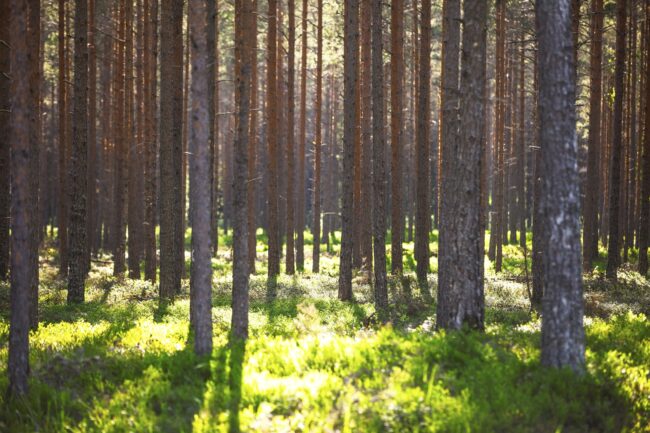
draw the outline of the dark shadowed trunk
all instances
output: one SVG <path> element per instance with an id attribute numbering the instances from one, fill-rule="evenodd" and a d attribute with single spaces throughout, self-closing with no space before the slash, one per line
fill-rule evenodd
<path id="1" fill-rule="evenodd" d="M 616 39 L 615 62 L 615 71 L 613 125 L 611 148 L 611 158 L 609 184 L 609 221 L 608 254 L 606 273 L 607 278 L 616 280 L 617 270 L 620 263 L 620 229 L 619 225 L 621 200 L 621 160 L 623 149 L 622 141 L 623 127 L 623 108 L 626 46 L 626 22 L 627 0 L 617 0 Z"/>
<path id="2" fill-rule="evenodd" d="M 404 9 L 403 0 L 392 0 L 391 5 L 391 93 L 390 99 L 391 107 L 391 270 L 392 274 L 399 274 L 403 271 L 402 254 L 403 221 L 402 210 L 402 148 L 403 124 L 403 74 L 404 62 L 403 57 L 404 29 Z"/>
<path id="3" fill-rule="evenodd" d="M 251 63 L 253 54 L 251 48 L 251 40 L 255 35 L 252 30 L 252 25 L 253 14 L 251 6 L 252 0 L 237 0 L 240 11 L 236 16 L 235 53 L 237 59 L 236 70 L 236 102 L 237 122 L 234 146 L 233 212 L 234 216 L 233 251 L 233 295 L 232 336 L 237 339 L 246 339 L 248 335 L 248 294 L 249 272 L 247 205 L 247 184 L 248 178 L 247 169 L 248 163 L 247 158 L 249 134 L 249 122 L 251 75 Z"/>
<path id="4" fill-rule="evenodd" d="M 373 192 L 374 212 L 372 213 L 373 225 L 374 255 L 374 273 L 375 307 L 381 320 L 386 320 L 388 301 L 386 266 L 386 247 L 385 243 L 386 225 L 386 166 L 385 155 L 386 147 L 385 142 L 383 70 L 382 17 L 381 0 L 372 0 L 372 90 L 373 162 Z"/>
<path id="5" fill-rule="evenodd" d="M 178 238 L 182 229 L 180 214 L 181 194 L 181 174 L 182 157 L 181 153 L 182 143 L 181 131 L 182 127 L 182 88 L 183 82 L 182 59 L 182 26 L 183 4 L 182 0 L 163 0 L 161 4 L 161 64 L 160 115 L 160 210 L 160 298 L 170 298 L 180 291 L 181 274 L 179 265 L 184 259 L 178 245 Z"/>
<path id="6" fill-rule="evenodd" d="M 358 79 L 358 47 L 359 31 L 358 0 L 345 0 L 344 11 L 344 116 L 344 138 L 342 159 L 343 163 L 342 183 L 341 238 L 341 244 L 338 297 L 342 300 L 352 300 L 352 260 L 354 228 L 353 215 L 353 181 L 352 177 L 354 168 L 354 149 L 356 124 L 355 120 L 357 105 L 357 99 L 355 95 L 356 84 Z"/>
<path id="7" fill-rule="evenodd" d="M 9 396 L 20 396 L 27 393 L 29 368 L 29 296 L 32 282 L 33 262 L 30 257 L 31 238 L 36 217 L 32 211 L 34 197 L 31 190 L 30 178 L 37 173 L 31 172 L 33 155 L 30 140 L 31 114 L 30 109 L 30 69 L 34 63 L 31 58 L 35 53 L 29 49 L 31 35 L 28 29 L 29 11 L 28 2 L 23 0 L 11 0 L 9 20 L 11 40 L 10 60 L 12 77 L 11 92 L 11 116 L 9 141 L 11 149 L 11 255 L 10 321 L 8 353 Z"/>
<path id="8" fill-rule="evenodd" d="M 84 301 L 84 287 L 86 266 L 84 262 L 86 243 L 86 211 L 88 134 L 87 125 L 88 120 L 87 109 L 88 64 L 87 37 L 87 20 L 88 12 L 86 0 L 75 0 L 75 36 L 74 79 L 73 122 L 73 143 L 70 161 L 71 202 L 70 225 L 70 264 L 68 278 L 68 303 L 78 303 Z"/>
<path id="9" fill-rule="evenodd" d="M 0 6 L 0 280 L 5 281 L 9 278 L 10 242 L 10 170 L 11 166 L 10 157 L 11 144 L 10 139 L 10 101 L 11 89 L 9 76 L 10 72 L 10 8 L 9 1 L 4 1 Z"/>

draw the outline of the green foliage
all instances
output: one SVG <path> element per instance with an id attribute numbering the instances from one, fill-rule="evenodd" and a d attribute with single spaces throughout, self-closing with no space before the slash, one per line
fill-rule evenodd
<path id="1" fill-rule="evenodd" d="M 231 277 L 225 247 L 216 259 L 213 292 L 214 353 L 208 358 L 196 358 L 188 341 L 189 292 L 185 281 L 182 294 L 171 304 L 158 305 L 156 287 L 145 282 L 113 279 L 110 266 L 93 268 L 87 284 L 87 303 L 75 306 L 65 306 L 65 283 L 57 279 L 48 249 L 41 274 L 41 326 L 30 334 L 31 389 L 26 399 L 10 401 L 0 392 L 0 432 L 213 432 L 242 431 L 287 432 L 445 432 L 646 431 L 650 413 L 650 324 L 647 319 L 650 289 L 645 279 L 624 268 L 617 284 L 602 282 L 597 273 L 586 277 L 587 372 L 584 376 L 544 368 L 539 364 L 540 318 L 530 314 L 525 283 L 518 271 L 497 276 L 488 271 L 486 282 L 486 332 L 433 332 L 436 291 L 435 274 L 429 280 L 430 293 L 417 287 L 412 273 L 390 278 L 391 324 L 380 327 L 374 316 L 371 288 L 363 272 L 354 277 L 355 303 L 344 303 L 336 300 L 338 256 L 323 253 L 321 274 L 280 275 L 275 286 L 269 286 L 260 270 L 251 278 L 250 338 L 246 345 L 229 343 Z M 0 319 L 0 389 L 6 388 L 8 317 Z M 0 284 L 0 308 L 7 312 L 9 286 Z M 515 261 L 521 249 L 513 244 L 503 251 Z"/>

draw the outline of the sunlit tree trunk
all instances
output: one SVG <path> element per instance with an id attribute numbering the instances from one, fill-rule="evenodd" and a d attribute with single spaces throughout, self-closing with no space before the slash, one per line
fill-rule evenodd
<path id="1" fill-rule="evenodd" d="M 211 181 L 210 177 L 211 165 L 209 136 L 210 132 L 210 105 L 209 82 L 212 78 L 208 64 L 209 57 L 207 29 L 208 14 L 205 0 L 190 0 L 188 22 L 191 41 L 192 82 L 190 91 L 192 100 L 190 132 L 190 152 L 189 157 L 192 231 L 192 262 L 190 284 L 191 327 L 194 339 L 194 352 L 199 355 L 209 355 L 212 350 L 212 328 L 211 295 L 212 278 L 211 251 Z M 241 226 L 245 226 L 245 222 L 242 218 Z"/>
<path id="2" fill-rule="evenodd" d="M 575 64 L 569 0 L 544 1 L 536 0 L 536 25 L 539 48 L 539 100 L 541 163 L 540 221 L 548 238 L 544 245 L 542 268 L 544 285 L 542 323 L 542 364 L 553 367 L 569 367 L 579 372 L 584 368 L 585 346 L 584 338 L 580 238 L 580 204 L 575 102 L 576 86 Z"/>
<path id="3" fill-rule="evenodd" d="M 322 0 L 318 0 L 317 7 L 317 58 L 316 75 L 315 116 L 314 164 L 314 193 L 313 216 L 313 249 L 312 272 L 319 272 L 320 268 L 321 202 L 321 165 L 322 131 L 321 123 L 322 117 L 322 49 Z"/>
<path id="4" fill-rule="evenodd" d="M 441 228 L 439 286 L 437 310 L 437 324 L 438 328 L 459 329 L 464 325 L 479 329 L 484 329 L 483 244 L 483 234 L 481 218 L 481 179 L 482 141 L 485 119 L 484 101 L 486 80 L 486 46 L 487 6 L 484 0 L 464 0 L 464 9 L 462 63 L 460 89 L 460 132 L 458 140 L 446 142 L 445 163 L 453 176 L 443 177 L 444 217 L 450 217 Z M 448 14 L 460 13 L 460 9 L 449 0 L 447 4 Z M 457 89 L 446 87 L 445 97 L 451 97 Z M 445 112 L 445 121 L 449 122 L 455 114 L 451 112 Z M 453 44 L 447 44 L 447 50 Z M 462 262 L 464 266 L 456 266 Z M 450 38 L 454 35 L 447 33 Z"/>

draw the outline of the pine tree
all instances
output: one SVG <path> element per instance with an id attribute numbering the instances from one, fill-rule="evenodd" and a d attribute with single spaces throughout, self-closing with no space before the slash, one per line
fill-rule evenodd
<path id="1" fill-rule="evenodd" d="M 580 372 L 584 367 L 585 345 L 584 339 L 580 237 L 580 218 L 578 156 L 575 103 L 576 87 L 575 65 L 569 0 L 542 1 L 538 0 L 536 4 L 536 25 L 539 48 L 539 103 L 541 154 L 541 173 L 540 214 L 544 232 L 548 239 L 544 244 L 542 268 L 544 287 L 544 298 L 542 320 L 542 364 L 553 367 L 569 367 Z"/>

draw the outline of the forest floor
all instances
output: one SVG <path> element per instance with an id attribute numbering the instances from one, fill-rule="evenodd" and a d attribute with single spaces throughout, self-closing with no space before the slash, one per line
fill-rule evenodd
<path id="1" fill-rule="evenodd" d="M 238 425 L 242 431 L 279 432 L 579 432 L 650 431 L 650 283 L 626 264 L 616 284 L 604 280 L 601 265 L 585 279 L 587 373 L 580 378 L 567 371 L 554 371 L 540 367 L 540 318 L 530 311 L 524 257 L 520 246 L 505 246 L 505 271 L 497 276 L 486 258 L 486 332 L 435 333 L 436 273 L 429 275 L 430 295 L 414 285 L 412 244 L 406 244 L 405 276 L 390 280 L 391 324 L 380 327 L 374 319 L 371 288 L 363 274 L 354 276 L 355 303 L 337 301 L 337 244 L 331 253 L 323 252 L 322 274 L 281 275 L 274 286 L 268 286 L 262 261 L 251 281 L 250 338 L 244 350 L 228 348 L 227 341 L 230 319 L 230 240 L 223 237 L 219 256 L 214 260 L 213 313 L 215 351 L 210 358 L 196 358 L 188 341 L 189 287 L 184 279 L 182 294 L 169 305 L 159 305 L 156 287 L 142 281 L 114 279 L 108 255 L 95 262 L 87 283 L 86 304 L 67 307 L 65 282 L 56 276 L 56 250 L 50 241 L 41 254 L 40 327 L 30 335 L 31 389 L 25 401 L 10 401 L 0 392 L 0 432 L 222 432 Z M 0 284 L 0 389 L 6 389 L 9 286 Z M 432 269 L 436 269 L 437 238 L 432 237 Z M 261 238 L 258 247 L 260 260 L 265 253 Z M 305 256 L 312 257 L 309 244 Z"/>

